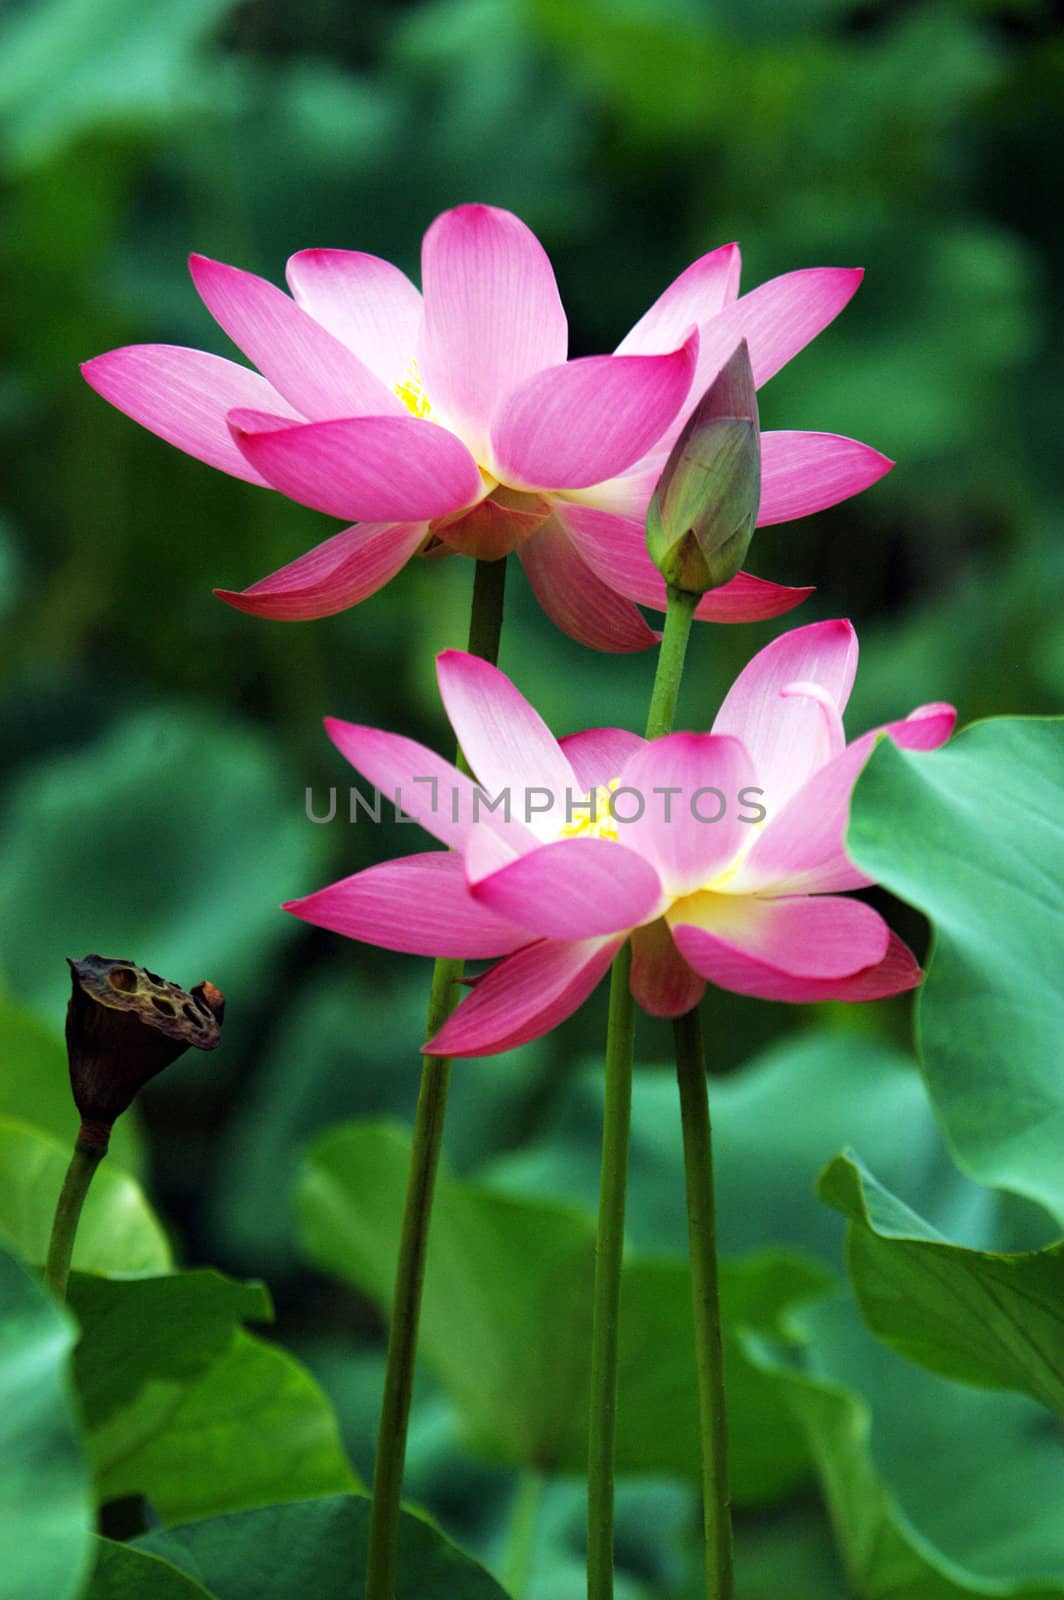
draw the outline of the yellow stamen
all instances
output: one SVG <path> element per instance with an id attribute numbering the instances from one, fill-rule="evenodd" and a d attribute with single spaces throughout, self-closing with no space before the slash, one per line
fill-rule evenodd
<path id="1" fill-rule="evenodd" d="M 415 418 L 429 418 L 431 407 L 420 374 L 416 358 L 411 360 L 402 378 L 394 387 L 394 392 Z"/>
<path id="2" fill-rule="evenodd" d="M 614 778 L 606 785 L 600 785 L 584 796 L 583 801 L 572 805 L 573 818 L 561 828 L 559 837 L 592 837 L 618 841 L 618 825 L 610 810 L 611 795 L 619 786 L 620 778 Z"/>

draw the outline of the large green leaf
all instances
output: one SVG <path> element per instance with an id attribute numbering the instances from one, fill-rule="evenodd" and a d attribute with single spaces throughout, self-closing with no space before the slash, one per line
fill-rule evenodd
<path id="1" fill-rule="evenodd" d="M 997 1197 L 959 1174 L 944 1149 L 913 1057 L 875 1037 L 847 1031 L 816 1028 L 790 1034 L 751 1060 L 741 1071 L 710 1082 L 719 1237 L 725 1254 L 739 1254 L 777 1244 L 806 1251 L 841 1269 L 843 1228 L 815 1197 L 816 1177 L 841 1144 L 858 1143 L 888 1182 L 906 1192 L 966 1242 L 982 1242 L 995 1231 Z M 655 1070 L 638 1070 L 634 1082 L 627 1236 L 642 1250 L 687 1250 L 680 1112 L 675 1073 L 671 1065 Z M 597 1062 L 569 1084 L 557 1121 L 542 1139 L 491 1163 L 482 1174 L 489 1184 L 524 1193 L 562 1193 L 592 1208 L 597 1201 L 602 1119 L 602 1068 Z M 905 1126 L 906 1139 L 897 1139 L 897 1127 Z"/>
<path id="2" fill-rule="evenodd" d="M 114 1414 L 90 1435 L 101 1501 L 137 1493 L 146 1496 L 165 1522 L 180 1522 L 286 1499 L 300 1499 L 359 1487 L 343 1451 L 332 1409 L 309 1373 L 286 1353 L 238 1330 L 225 1353 L 192 1383 L 162 1382 L 149 1384 L 128 1409 Z"/>
<path id="3" fill-rule="evenodd" d="M 454 1180 L 445 1170 L 438 1179 L 421 1323 L 421 1352 L 448 1389 L 475 1444 L 498 1460 L 549 1470 L 584 1470 L 594 1226 L 591 1214 Z M 622 1298 L 617 1459 L 619 1470 L 698 1474 L 699 1460 L 689 1276 L 684 1258 L 630 1258 L 625 1265 Z M 404 1131 L 384 1124 L 353 1124 L 331 1131 L 312 1146 L 298 1196 L 307 1245 L 314 1260 L 387 1305 L 390 1299 L 410 1142 Z M 722 1288 L 728 1343 L 728 1379 L 734 1443 L 733 1484 L 737 1500 L 758 1501 L 774 1497 L 803 1473 L 805 1458 L 793 1430 L 775 1426 L 771 1396 L 731 1335 L 740 1325 L 778 1333 L 786 1306 L 824 1291 L 827 1275 L 811 1262 L 768 1252 L 753 1260 L 725 1266 Z"/>
<path id="4" fill-rule="evenodd" d="M 72 1098 L 66 1052 L 61 1032 L 53 1031 L 35 1017 L 17 1007 L 13 1001 L 0 994 L 0 1058 L 3 1062 L 3 1073 L 0 1077 L 0 1118 L 12 1118 L 48 1132 L 70 1148 L 77 1133 L 80 1120 Z M 141 1167 L 141 1147 L 135 1110 L 131 1109 L 115 1122 L 108 1154 L 115 1164 L 137 1175 Z"/>
<path id="5" fill-rule="evenodd" d="M 244 1321 L 270 1321 L 273 1315 L 269 1295 L 261 1284 L 236 1282 L 212 1270 L 202 1269 L 154 1278 L 115 1280 L 77 1273 L 71 1275 L 67 1299 L 82 1328 L 74 1369 L 85 1423 L 90 1429 L 98 1427 L 113 1413 L 130 1404 L 151 1383 L 189 1383 L 228 1351 L 236 1327 Z"/>
<path id="6" fill-rule="evenodd" d="M 72 1263 L 79 1271 L 106 1274 L 148 1276 L 168 1271 L 172 1263 L 170 1248 L 161 1227 L 137 1182 L 111 1164 L 109 1156 L 96 1171 L 80 1220 Z M 9 1119 L 0 1123 L 0 1236 L 6 1236 L 29 1262 L 42 1263 L 45 1259 L 55 1206 L 72 1152 L 44 1133 Z"/>
<path id="7" fill-rule="evenodd" d="M 315 1600 L 350 1600 L 363 1591 L 370 1500 L 353 1495 L 335 1495 L 182 1525 L 138 1540 L 137 1547 L 157 1554 L 201 1580 L 217 1600 L 291 1600 L 292 1595 L 312 1595 Z M 400 1520 L 396 1600 L 505 1600 L 504 1591 L 486 1572 L 427 1523 L 404 1512 Z"/>
<path id="8" fill-rule="evenodd" d="M 101 1499 L 143 1492 L 165 1518 L 176 1519 L 350 1488 L 357 1485 L 340 1445 L 333 1412 L 312 1377 L 288 1355 L 235 1329 L 242 1320 L 269 1316 L 269 1300 L 261 1286 L 237 1284 L 209 1270 L 159 1278 L 171 1265 L 167 1244 L 137 1185 L 104 1163 L 95 1176 L 79 1229 L 69 1296 L 85 1332 L 75 1360 Z M 0 1224 L 31 1261 L 43 1259 L 52 1207 L 65 1169 L 66 1154 L 44 1135 L 12 1123 L 0 1125 Z M 119 1274 L 134 1281 L 109 1281 L 88 1274 Z"/>
<path id="9" fill-rule="evenodd" d="M 68 1359 L 77 1335 L 73 1321 L 11 1255 L 0 1248 L 0 1552 L 0 1593 L 12 1600 L 71 1600 L 79 1591 L 90 1562 L 93 1508 L 89 1470 L 80 1440 Z"/>
<path id="10" fill-rule="evenodd" d="M 868 1334 L 851 1303 L 835 1301 L 803 1309 L 794 1319 L 808 1339 L 808 1370 L 800 1371 L 758 1341 L 749 1341 L 751 1357 L 776 1378 L 779 1396 L 801 1422 L 813 1451 L 852 1592 L 867 1600 L 956 1600 L 969 1595 L 1008 1597 L 1012 1600 L 1058 1600 L 1064 1593 L 1064 1529 L 1059 1510 L 1064 1493 L 1064 1460 L 1055 1426 L 1030 1399 L 961 1386 L 907 1365 Z"/>
<path id="11" fill-rule="evenodd" d="M 810 1496 L 780 1508 L 773 1518 L 737 1519 L 734 1529 L 737 1600 L 847 1600 L 848 1592 L 825 1512 Z"/>
<path id="12" fill-rule="evenodd" d="M 622 1316 L 618 1364 L 617 1462 L 620 1471 L 698 1474 L 701 1465 L 695 1402 L 697 1396 L 689 1266 L 684 1258 L 632 1258 L 626 1262 L 622 1278 Z M 743 1329 L 770 1331 L 778 1338 L 788 1337 L 789 1308 L 827 1292 L 832 1280 L 816 1263 L 782 1251 L 765 1250 L 747 1258 L 721 1263 L 721 1293 L 730 1442 L 730 1487 L 736 1505 L 756 1505 L 776 1500 L 808 1474 L 808 1455 L 757 1370 L 750 1364 L 737 1334 Z M 587 1416 L 585 1363 L 591 1332 L 589 1320 L 570 1334 L 581 1342 L 569 1354 L 581 1381 L 581 1405 L 570 1421 L 564 1465 L 573 1472 L 586 1470 Z"/>
<path id="13" fill-rule="evenodd" d="M 417 1089 L 417 1071 L 398 1069 L 397 1017 L 402 1019 L 410 1042 L 419 1037 L 426 992 L 426 972 L 415 963 L 383 973 L 356 961 L 336 942 L 331 961 L 300 986 L 269 1031 L 255 1068 L 255 1116 L 233 1119 L 218 1155 L 210 1212 L 210 1228 L 224 1243 L 226 1256 L 272 1277 L 296 1269 L 299 1257 L 292 1196 L 303 1149 L 313 1136 L 351 1116 L 412 1116 Z M 518 1134 L 521 1114 L 553 1041 L 526 1046 L 519 1056 L 466 1061 L 448 1104 L 447 1137 L 449 1154 L 458 1168 Z"/>
<path id="14" fill-rule="evenodd" d="M 174 708 L 142 714 L 119 725 L 102 742 L 32 767 L 12 789 L 0 822 L 0 898 L 6 911 L 0 936 L 0 963 L 23 1001 L 60 1016 L 69 992 L 68 956 L 80 957 L 90 950 L 132 958 L 186 986 L 207 977 L 231 996 L 252 990 L 266 960 L 295 926 L 277 908 L 294 884 L 312 881 L 326 843 L 323 829 L 310 826 L 285 786 L 277 755 L 268 739 L 243 725 Z M 171 1075 L 195 1073 L 198 1052 L 189 1052 Z M 200 1071 L 217 1073 L 213 1058 Z"/>
<path id="15" fill-rule="evenodd" d="M 420 1348 L 457 1397 L 470 1430 L 510 1461 L 555 1467 L 575 1402 L 571 1357 L 572 1324 L 582 1325 L 589 1304 L 588 1269 L 589 1229 L 585 1217 L 558 1204 L 530 1204 L 457 1185 L 445 1171 L 438 1181 L 434 1206 L 432 1247 L 422 1306 Z M 405 1130 L 387 1124 L 355 1123 L 330 1131 L 313 1143 L 297 1197 L 307 1243 L 314 1261 L 372 1295 L 383 1306 L 390 1301 L 410 1146 Z"/>
<path id="16" fill-rule="evenodd" d="M 818 1187 L 821 1198 L 850 1220 L 848 1251 L 850 1272 L 861 1308 L 871 1329 L 900 1353 L 934 1371 L 965 1382 L 1024 1391 L 1064 1416 L 1064 1242 L 1023 1254 L 1000 1254 L 964 1249 L 950 1243 L 886 1189 L 855 1158 L 838 1156 L 823 1173 Z"/>
<path id="17" fill-rule="evenodd" d="M 93 1541 L 95 1564 L 91 1580 L 81 1600 L 213 1600 L 206 1589 L 193 1577 L 152 1553 L 97 1536 Z"/>
<path id="18" fill-rule="evenodd" d="M 1039 1200 L 1064 1221 L 1064 1077 L 1059 1070 L 1064 1037 L 1064 988 L 1061 984 L 1061 929 L 1064 925 L 1064 820 L 1059 799 L 1064 785 L 1064 721 L 1057 719 L 997 719 L 973 726 L 942 751 L 926 754 L 901 751 L 889 739 L 881 742 L 857 784 L 847 843 L 864 870 L 932 918 L 936 941 L 917 1009 L 918 1037 L 930 1091 L 957 1158 L 979 1180 Z"/>

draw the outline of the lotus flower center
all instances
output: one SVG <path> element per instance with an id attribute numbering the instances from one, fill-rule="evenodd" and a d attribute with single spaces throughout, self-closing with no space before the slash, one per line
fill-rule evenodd
<path id="1" fill-rule="evenodd" d="M 620 778 L 614 778 L 606 785 L 600 785 L 586 794 L 581 801 L 569 803 L 573 819 L 560 828 L 559 838 L 580 837 L 590 837 L 618 841 L 618 824 L 611 811 L 612 796 L 619 786 Z"/>
<path id="2" fill-rule="evenodd" d="M 393 391 L 415 418 L 424 419 L 430 416 L 431 406 L 424 388 L 416 358 L 411 360 L 401 379 L 394 387 Z"/>

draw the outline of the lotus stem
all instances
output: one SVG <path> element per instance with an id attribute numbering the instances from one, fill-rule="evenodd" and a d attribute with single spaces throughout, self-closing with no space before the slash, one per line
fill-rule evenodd
<path id="1" fill-rule="evenodd" d="M 95 1172 L 106 1152 L 108 1130 L 96 1130 L 91 1138 L 79 1133 L 57 1202 L 43 1275 L 44 1281 L 60 1301 L 65 1299 L 78 1226 L 84 1203 Z"/>
<path id="2" fill-rule="evenodd" d="M 732 1525 L 728 1471 L 728 1439 L 719 1284 L 710 1110 L 699 1012 L 697 1007 L 674 1020 L 673 1027 L 682 1122 L 701 1441 L 707 1600 L 731 1600 L 734 1594 Z"/>
<path id="3" fill-rule="evenodd" d="M 394 1600 L 401 1492 L 418 1338 L 419 1321 L 435 1185 L 444 1130 L 451 1063 L 448 1058 L 425 1057 L 422 1066 L 390 1324 L 385 1377 L 373 1479 L 365 1600 Z M 497 661 L 503 614 L 506 558 L 493 562 L 477 560 L 469 628 L 468 651 L 493 663 Z M 434 963 L 426 1026 L 429 1039 L 438 1031 L 457 1005 L 463 962 L 441 958 Z M 469 772 L 459 750 L 458 765 Z"/>
<path id="4" fill-rule="evenodd" d="M 630 988 L 631 947 L 627 939 L 612 964 L 605 1069 L 605 1100 L 598 1223 L 596 1245 L 591 1356 L 588 1473 L 588 1600 L 613 1600 L 614 1467 L 616 1427 L 618 1345 L 631 1100 L 635 1007 Z M 690 631 L 698 596 L 669 587 L 665 627 L 659 651 L 646 729 L 647 739 L 659 738 L 672 730 Z"/>

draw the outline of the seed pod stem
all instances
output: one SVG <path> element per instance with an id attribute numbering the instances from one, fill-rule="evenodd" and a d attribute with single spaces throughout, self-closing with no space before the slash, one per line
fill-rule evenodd
<path id="1" fill-rule="evenodd" d="M 87 1141 L 83 1136 L 84 1130 L 79 1134 L 58 1200 L 52 1228 L 43 1279 L 60 1301 L 65 1298 L 74 1244 L 82 1209 L 95 1172 L 106 1152 L 108 1128 L 103 1143 Z"/>

